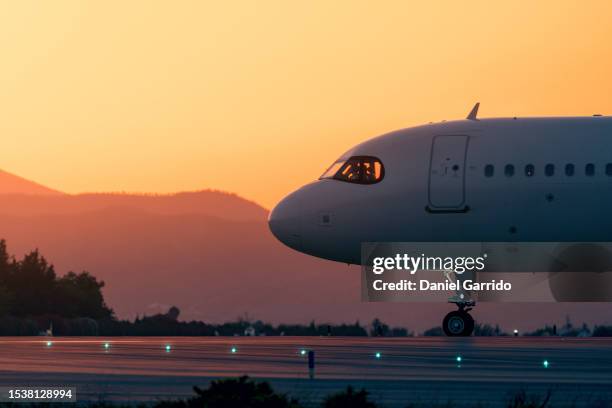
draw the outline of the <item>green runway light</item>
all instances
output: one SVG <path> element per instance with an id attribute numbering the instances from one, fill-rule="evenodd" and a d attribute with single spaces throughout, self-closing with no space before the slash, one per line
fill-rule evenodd
<path id="1" fill-rule="evenodd" d="M 378 359 L 380 359 L 382 356 L 381 352 L 376 352 L 375 354 L 375 358 Z"/>
<path id="2" fill-rule="evenodd" d="M 549 362 L 548 360 L 544 360 L 543 362 L 543 366 L 544 368 L 548 368 L 549 366 Z"/>
<path id="3" fill-rule="evenodd" d="M 110 343 L 106 342 L 103 344 L 104 349 L 108 350 L 110 347 Z"/>
<path id="4" fill-rule="evenodd" d="M 459 354 L 456 358 L 456 362 L 459 363 L 463 362 L 462 361 L 462 358 Z"/>
<path id="5" fill-rule="evenodd" d="M 165 344 L 165 350 L 166 352 L 170 352 L 171 350 L 171 345 L 167 344 L 166 346 Z"/>
<path id="6" fill-rule="evenodd" d="M 231 353 L 235 353 L 237 352 L 237 348 L 235 347 L 233 347 L 230 349 Z"/>
<path id="7" fill-rule="evenodd" d="M 46 344 L 47 347 L 51 347 L 52 346 L 52 342 L 51 341 L 47 341 Z"/>
<path id="8" fill-rule="evenodd" d="M 303 356 L 305 356 L 307 352 L 305 349 L 301 349 L 300 351 L 300 355 Z"/>

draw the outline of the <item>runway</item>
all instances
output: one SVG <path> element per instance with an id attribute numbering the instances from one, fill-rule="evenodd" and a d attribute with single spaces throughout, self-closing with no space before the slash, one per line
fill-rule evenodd
<path id="1" fill-rule="evenodd" d="M 491 338 L 424 338 L 247 337 L 161 338 L 52 338 L 49 345 L 46 338 L 0 338 L 0 386 L 53 385 L 77 386 L 78 401 L 152 401 L 191 396 L 193 385 L 206 386 L 211 379 L 244 375 L 269 380 L 276 390 L 288 393 L 306 403 L 315 404 L 325 396 L 351 385 L 365 388 L 372 393 L 372 398 L 388 407 L 405 407 L 407 402 L 444 403 L 451 401 L 456 404 L 479 402 L 494 406 L 505 406 L 509 395 L 524 388 L 528 393 L 544 394 L 550 388 L 554 407 L 572 403 L 577 406 L 586 406 L 600 400 L 612 401 L 612 339 L 503 337 Z M 309 380 L 306 351 L 315 351 L 315 378 Z"/>

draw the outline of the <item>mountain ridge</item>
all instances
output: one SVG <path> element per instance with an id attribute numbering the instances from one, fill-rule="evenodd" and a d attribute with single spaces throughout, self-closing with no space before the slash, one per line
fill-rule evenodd
<path id="1" fill-rule="evenodd" d="M 0 194 L 18 194 L 41 195 L 60 195 L 65 194 L 60 191 L 55 190 L 19 176 L 1 169 L 0 170 Z"/>
<path id="2" fill-rule="evenodd" d="M 107 208 L 131 208 L 158 214 L 183 214 L 188 213 L 203 214 L 233 220 L 265 220 L 269 211 L 253 201 L 245 199 L 236 194 L 214 190 L 199 190 L 199 191 L 164 194 L 103 193 L 63 194 L 54 195 L 48 194 L 28 194 L 0 193 L 0 213 L 9 215 L 22 216 L 27 216 L 47 214 L 73 214 L 98 211 Z"/>

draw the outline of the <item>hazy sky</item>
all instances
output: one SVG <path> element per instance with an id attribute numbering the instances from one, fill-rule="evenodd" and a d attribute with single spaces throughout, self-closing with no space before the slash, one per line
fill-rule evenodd
<path id="1" fill-rule="evenodd" d="M 497 2 L 321 1 L 178 1 L 62 1 L 19 1 L 0 2 L 0 89 L 0 168 L 67 192 L 100 191 L 137 191 L 160 192 L 213 188 L 235 192 L 269 207 L 292 189 L 318 177 L 333 160 L 352 145 L 386 131 L 430 121 L 465 117 L 475 101 L 482 101 L 481 116 L 612 114 L 612 2 L 511 1 L 504 7 Z"/>

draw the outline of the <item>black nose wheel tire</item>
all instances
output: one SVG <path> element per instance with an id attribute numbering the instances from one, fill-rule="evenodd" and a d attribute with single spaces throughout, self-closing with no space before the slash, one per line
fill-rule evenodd
<path id="1" fill-rule="evenodd" d="M 459 310 L 448 313 L 444 318 L 442 327 L 445 334 L 450 337 L 465 336 L 470 336 L 474 329 L 474 321 L 472 317 L 468 312 Z"/>

